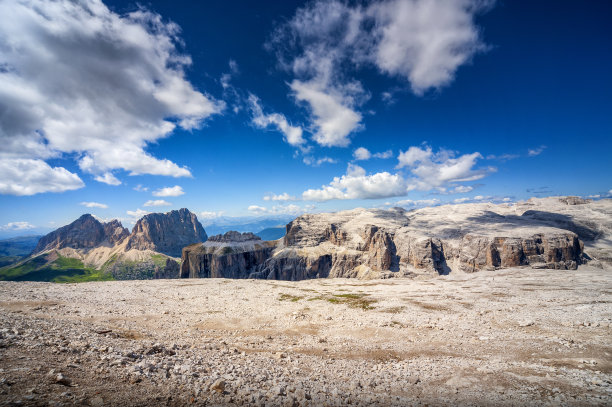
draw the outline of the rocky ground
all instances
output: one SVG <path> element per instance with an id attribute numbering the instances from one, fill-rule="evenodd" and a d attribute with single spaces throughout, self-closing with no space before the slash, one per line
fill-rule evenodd
<path id="1" fill-rule="evenodd" d="M 610 405 L 612 401 L 612 269 L 582 266 L 576 271 L 533 270 L 524 268 L 451 275 L 422 280 L 399 279 L 364 281 L 349 279 L 311 280 L 302 282 L 207 279 L 103 282 L 71 284 L 1 282 L 0 290 L 0 405 L 245 405 L 492 405 Z"/>

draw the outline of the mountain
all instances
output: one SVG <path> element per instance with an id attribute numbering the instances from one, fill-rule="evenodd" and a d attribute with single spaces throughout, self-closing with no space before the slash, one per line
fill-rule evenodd
<path id="1" fill-rule="evenodd" d="M 85 214 L 70 224 L 60 228 L 42 237 L 35 248 L 34 253 L 38 253 L 49 250 L 66 248 L 81 249 L 95 248 L 104 245 L 109 246 L 113 246 L 129 235 L 128 229 L 122 227 L 121 223 L 116 220 L 106 223 L 102 223 L 89 214 Z"/>
<path id="2" fill-rule="evenodd" d="M 166 254 L 175 257 L 180 257 L 182 248 L 193 243 L 199 242 L 203 242 L 207 240 L 207 234 L 195 215 L 188 210 L 184 208 L 179 210 L 174 210 L 164 214 L 160 213 L 155 213 L 149 214 L 138 220 L 131 233 L 127 241 L 126 250 L 136 249 L 137 250 L 151 250 Z"/>
<path id="3" fill-rule="evenodd" d="M 181 277 L 230 276 L 236 278 L 257 278 L 290 280 L 335 277 L 379 278 L 465 273 L 513 267 L 523 267 L 571 270 L 588 261 L 595 265 L 612 261 L 612 200 L 588 201 L 571 198 L 556 198 L 552 197 L 513 204 L 496 205 L 489 203 L 438 206 L 409 211 L 397 207 L 389 210 L 371 209 L 357 209 L 332 213 L 310 214 L 300 216 L 287 225 L 287 234 L 281 242 L 267 242 L 266 246 L 252 242 L 251 246 L 238 242 L 211 244 L 196 244 L 183 249 Z M 225 273 L 217 264 L 227 264 L 232 273 Z"/>
<path id="4" fill-rule="evenodd" d="M 256 235 L 260 237 L 263 240 L 277 240 L 285 236 L 286 230 L 286 226 L 281 226 L 283 227 L 274 227 L 266 228 L 256 233 Z"/>
<path id="5" fill-rule="evenodd" d="M 22 236 L 1 240 L 0 241 L 0 256 L 21 256 L 30 254 L 35 248 L 40 240 L 41 236 Z"/>
<path id="6" fill-rule="evenodd" d="M 0 267 L 12 264 L 18 261 L 32 252 L 38 243 L 41 236 L 22 236 L 1 240 L 0 241 Z"/>
<path id="7" fill-rule="evenodd" d="M 176 260 L 184 246 L 206 240 L 207 236 L 196 215 L 185 209 L 163 213 L 148 214 L 137 222 L 131 233 L 116 220 L 105 223 L 99 221 L 91 215 L 85 214 L 70 224 L 60 228 L 40 238 L 31 256 L 16 263 L 0 269 L 0 280 L 25 280 L 48 281 L 86 281 L 110 279 L 139 279 L 177 277 L 179 273 L 179 266 Z"/>

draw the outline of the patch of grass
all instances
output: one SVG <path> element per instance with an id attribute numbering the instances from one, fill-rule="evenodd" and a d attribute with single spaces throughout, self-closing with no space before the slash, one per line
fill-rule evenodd
<path id="1" fill-rule="evenodd" d="M 304 297 L 287 294 L 283 293 L 282 295 L 281 293 L 278 299 L 280 301 L 287 301 L 296 302 L 304 298 Z"/>
<path id="2" fill-rule="evenodd" d="M 404 306 L 394 306 L 396 307 L 392 307 L 381 309 L 380 312 L 395 314 L 398 314 L 404 311 L 406 307 Z"/>
<path id="3" fill-rule="evenodd" d="M 112 274 L 86 266 L 78 259 L 60 256 L 54 260 L 49 261 L 46 255 L 41 255 L 27 260 L 12 267 L 7 267 L 0 269 L 0 280 L 9 281 L 40 281 L 64 283 L 71 283 L 93 281 L 102 281 L 113 280 Z"/>
<path id="4" fill-rule="evenodd" d="M 308 299 L 308 301 L 323 300 L 333 304 L 342 304 L 346 305 L 351 308 L 356 308 L 366 310 L 371 310 L 375 308 L 373 305 L 378 301 L 372 298 L 367 298 L 370 294 L 357 293 L 359 294 L 351 293 L 346 294 L 336 294 L 314 297 Z"/>
<path id="5" fill-rule="evenodd" d="M 151 254 L 151 259 L 155 265 L 161 268 L 164 268 L 166 265 L 167 257 L 163 255 L 159 254 L 153 254 L 152 256 Z"/>

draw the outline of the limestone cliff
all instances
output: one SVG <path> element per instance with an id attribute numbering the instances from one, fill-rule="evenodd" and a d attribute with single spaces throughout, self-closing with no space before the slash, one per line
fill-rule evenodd
<path id="1" fill-rule="evenodd" d="M 612 200 L 590 201 L 570 197 L 535 199 L 515 204 L 476 204 L 448 205 L 409 211 L 398 208 L 388 210 L 358 209 L 333 213 L 309 214 L 298 217 L 287 225 L 285 238 L 274 246 L 260 247 L 221 243 L 225 239 L 218 237 L 214 247 L 212 242 L 186 248 L 183 253 L 182 277 L 209 277 L 260 278 L 290 280 L 336 277 L 381 278 L 400 276 L 437 275 L 453 272 L 473 272 L 523 266 L 552 269 L 575 269 L 582 263 L 597 256 L 603 260 L 609 258 L 609 243 L 612 232 Z"/>
<path id="2" fill-rule="evenodd" d="M 128 238 L 125 250 L 151 250 L 175 257 L 181 256 L 181 251 L 183 247 L 196 243 L 207 241 L 207 236 L 205 230 L 197 219 L 196 215 L 184 208 L 179 210 L 175 210 L 165 213 L 154 213 L 146 215 L 137 222 Z"/>

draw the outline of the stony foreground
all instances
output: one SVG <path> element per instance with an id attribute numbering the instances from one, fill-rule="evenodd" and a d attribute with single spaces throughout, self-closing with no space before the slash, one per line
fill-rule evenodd
<path id="1" fill-rule="evenodd" d="M 576 271 L 516 269 L 452 275 L 426 280 L 401 279 L 362 281 L 348 279 L 314 280 L 298 282 L 209 279 L 105 282 L 70 285 L 39 283 L 0 283 L 0 405 L 262 405 L 528 405 L 610 405 L 612 401 L 612 270 L 582 266 Z"/>

